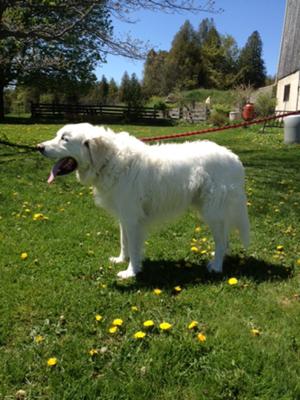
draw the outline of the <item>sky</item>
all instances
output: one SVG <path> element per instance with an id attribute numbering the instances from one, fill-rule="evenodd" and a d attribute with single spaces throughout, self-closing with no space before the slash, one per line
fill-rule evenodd
<path id="1" fill-rule="evenodd" d="M 244 46 L 249 36 L 256 30 L 260 33 L 263 44 L 263 57 L 268 75 L 276 75 L 279 58 L 281 36 L 283 27 L 285 8 L 285 0 L 216 0 L 216 7 L 225 10 L 219 14 L 212 14 L 203 12 L 196 14 L 191 13 L 173 14 L 168 14 L 160 12 L 140 11 L 131 16 L 136 22 L 133 24 L 129 24 L 113 19 L 114 33 L 121 37 L 129 33 L 131 36 L 147 42 L 156 50 L 170 50 L 171 44 L 175 35 L 186 20 L 188 19 L 197 30 L 202 19 L 207 18 L 213 18 L 217 29 L 219 33 L 232 35 L 240 48 Z M 142 79 L 143 73 L 143 61 L 133 61 L 123 57 L 111 56 L 107 56 L 107 63 L 97 67 L 96 72 L 97 77 L 99 81 L 104 74 L 109 81 L 113 77 L 119 84 L 126 70 L 129 74 L 136 73 L 139 79 Z"/>

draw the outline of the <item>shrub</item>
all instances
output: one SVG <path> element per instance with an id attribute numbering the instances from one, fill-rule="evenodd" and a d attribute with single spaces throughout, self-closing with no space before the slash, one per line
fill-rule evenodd
<path id="1" fill-rule="evenodd" d="M 215 126 L 223 126 L 227 124 L 228 124 L 228 116 L 226 113 L 219 111 L 218 111 L 215 109 L 213 109 L 211 113 L 209 118 L 209 122 Z"/>
<path id="2" fill-rule="evenodd" d="M 157 110 L 164 111 L 168 110 L 167 109 L 167 106 L 165 102 L 160 100 L 161 101 L 158 101 L 153 104 L 153 108 Z"/>
<path id="3" fill-rule="evenodd" d="M 255 111 L 258 116 L 262 116 L 262 117 L 274 114 L 276 105 L 276 98 L 272 96 L 272 94 L 267 93 L 263 94 L 262 92 L 257 98 L 255 104 Z"/>
<path id="4" fill-rule="evenodd" d="M 223 115 L 227 117 L 228 117 L 230 110 L 231 112 L 231 107 L 227 104 L 217 104 L 213 105 L 213 110 L 219 113 L 225 114 Z"/>

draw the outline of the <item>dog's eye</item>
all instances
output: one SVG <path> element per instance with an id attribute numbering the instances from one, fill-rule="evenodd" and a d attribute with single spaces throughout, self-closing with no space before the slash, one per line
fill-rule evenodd
<path id="1" fill-rule="evenodd" d="M 67 142 L 69 141 L 68 137 L 66 135 L 62 135 L 61 140 Z"/>

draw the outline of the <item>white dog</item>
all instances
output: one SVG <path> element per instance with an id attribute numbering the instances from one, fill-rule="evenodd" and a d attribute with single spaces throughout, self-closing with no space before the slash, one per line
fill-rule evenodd
<path id="1" fill-rule="evenodd" d="M 232 229 L 238 229 L 243 245 L 248 246 L 249 236 L 249 225 L 244 187 L 244 169 L 238 157 L 227 149 L 209 141 L 197 141 L 180 144 L 148 145 L 125 132 L 117 134 L 103 127 L 95 127 L 86 123 L 67 125 L 60 129 L 55 138 L 38 145 L 39 151 L 47 157 L 59 160 L 52 169 L 48 182 L 52 182 L 56 175 L 64 175 L 76 169 L 78 178 L 81 183 L 92 186 L 96 204 L 111 212 L 120 222 L 120 237 L 121 247 L 120 256 L 110 258 L 113 263 L 122 263 L 129 260 L 128 268 L 118 273 L 118 277 L 127 278 L 135 276 L 141 269 L 144 242 L 150 226 L 163 222 L 181 214 L 191 205 L 198 211 L 211 229 L 215 243 L 215 258 L 208 265 L 208 271 L 222 272 L 223 259 L 228 247 L 229 234 Z"/>

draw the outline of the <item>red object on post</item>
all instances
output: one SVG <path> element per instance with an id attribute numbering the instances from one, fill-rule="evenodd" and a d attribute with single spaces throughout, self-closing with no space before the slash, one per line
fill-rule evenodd
<path id="1" fill-rule="evenodd" d="M 254 104 L 252 103 L 248 103 L 243 107 L 242 116 L 245 121 L 249 121 L 253 119 L 255 115 L 254 112 Z"/>

